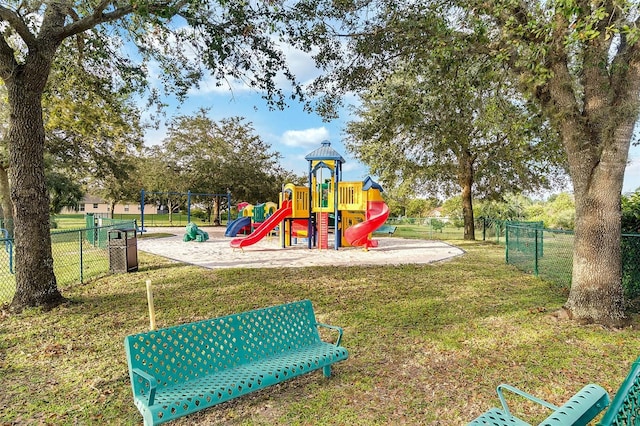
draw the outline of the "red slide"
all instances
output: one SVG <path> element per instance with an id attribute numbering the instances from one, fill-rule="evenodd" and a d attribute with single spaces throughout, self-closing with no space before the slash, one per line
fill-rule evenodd
<path id="1" fill-rule="evenodd" d="M 240 248 L 252 245 L 256 243 L 266 236 L 271 231 L 285 218 L 292 215 L 291 200 L 285 200 L 281 208 L 276 211 L 259 226 L 249 235 L 246 237 L 233 239 L 230 243 L 231 248 Z"/>
<path id="2" fill-rule="evenodd" d="M 366 220 L 348 228 L 345 231 L 344 237 L 351 246 L 366 246 L 364 248 L 377 247 L 377 241 L 371 240 L 368 235 L 373 232 L 385 223 L 389 214 L 389 209 L 386 203 L 382 201 L 371 201 L 367 203 Z"/>

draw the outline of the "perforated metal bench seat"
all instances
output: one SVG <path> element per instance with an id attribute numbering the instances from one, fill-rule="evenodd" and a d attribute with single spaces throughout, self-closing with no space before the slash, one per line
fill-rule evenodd
<path id="1" fill-rule="evenodd" d="M 145 425 L 163 423 L 315 370 L 322 369 L 326 378 L 331 374 L 330 365 L 348 358 L 348 351 L 339 345 L 342 334 L 341 328 L 317 323 L 310 300 L 293 303 L 127 336 L 125 345 L 135 404 L 143 416 Z M 338 339 L 335 344 L 320 341 L 318 326 L 330 328 L 338 332 Z"/>
<path id="2" fill-rule="evenodd" d="M 511 415 L 508 415 L 499 409 L 497 408 L 492 408 L 470 423 L 469 425 L 482 425 L 497 426 L 501 425 L 520 426 L 530 426 L 530 424 L 525 422 L 518 418 Z"/>
<path id="3" fill-rule="evenodd" d="M 595 384 L 590 384 L 585 386 L 560 407 L 556 406 L 509 385 L 502 384 L 497 387 L 498 396 L 502 404 L 502 409 L 495 408 L 491 409 L 469 423 L 469 426 L 487 425 L 494 426 L 530 426 L 530 424 L 516 417 L 510 412 L 503 394 L 503 390 L 507 390 L 548 408 L 553 412 L 538 426 L 585 426 L 609 405 L 609 396 L 605 389 Z"/>

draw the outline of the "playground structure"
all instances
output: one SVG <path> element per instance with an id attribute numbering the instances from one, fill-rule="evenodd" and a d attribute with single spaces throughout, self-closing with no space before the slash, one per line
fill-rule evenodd
<path id="1" fill-rule="evenodd" d="M 346 160 L 332 148 L 330 142 L 323 141 L 321 147 L 304 157 L 309 163 L 309 186 L 285 185 L 280 197 L 280 207 L 264 220 L 249 236 L 232 240 L 229 245 L 234 248 L 241 248 L 255 244 L 279 226 L 282 247 L 290 246 L 295 239 L 306 238 L 309 250 L 315 245 L 320 249 L 329 249 L 329 230 L 333 229 L 333 247 L 336 251 L 343 246 L 360 246 L 366 249 L 377 246 L 377 241 L 372 239 L 372 233 L 384 224 L 389 214 L 389 210 L 381 195 L 382 187 L 369 177 L 361 182 L 342 182 L 342 165 Z"/>
<path id="2" fill-rule="evenodd" d="M 225 236 L 230 237 L 235 237 L 240 233 L 248 234 L 252 232 L 252 230 L 258 227 L 276 211 L 278 207 L 276 203 L 270 202 L 254 205 L 244 202 L 238 204 L 238 212 L 240 216 L 236 219 L 228 223 L 225 233 Z"/>

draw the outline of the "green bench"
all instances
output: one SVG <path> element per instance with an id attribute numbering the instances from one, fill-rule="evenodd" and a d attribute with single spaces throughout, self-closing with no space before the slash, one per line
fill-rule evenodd
<path id="1" fill-rule="evenodd" d="M 484 413 L 467 425 L 469 426 L 487 425 L 494 426 L 529 426 L 529 424 L 510 413 L 503 391 L 507 390 L 548 408 L 554 412 L 539 424 L 539 426 L 579 426 L 586 425 L 592 420 L 604 409 L 609 406 L 603 417 L 596 425 L 601 426 L 627 426 L 640 425 L 640 357 L 633 364 L 629 373 L 616 393 L 614 398 L 610 405 L 609 395 L 603 388 L 595 384 L 590 384 L 584 387 L 566 403 L 560 407 L 554 405 L 535 397 L 512 386 L 504 384 L 499 385 L 497 390 L 502 409 L 494 408 Z"/>
<path id="2" fill-rule="evenodd" d="M 134 402 L 143 417 L 145 426 L 163 423 L 315 370 L 322 369 L 325 378 L 331 375 L 331 364 L 347 359 L 348 351 L 340 345 L 343 330 L 338 327 L 317 323 L 311 302 L 306 300 L 127 336 L 124 341 Z M 335 344 L 321 341 L 319 327 L 327 328 L 338 334 Z"/>
<path id="3" fill-rule="evenodd" d="M 394 234 L 397 228 L 396 226 L 388 225 L 384 225 L 374 230 L 374 233 L 381 234 L 387 234 L 391 235 Z"/>

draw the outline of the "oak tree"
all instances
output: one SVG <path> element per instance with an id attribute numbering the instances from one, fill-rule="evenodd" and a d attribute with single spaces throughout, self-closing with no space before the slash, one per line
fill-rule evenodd
<path id="1" fill-rule="evenodd" d="M 318 82 L 319 87 L 329 87 L 338 80 L 341 93 L 371 85 L 372 78 L 379 82 L 388 64 L 398 57 L 424 57 L 446 45 L 449 40 L 441 36 L 453 29 L 466 40 L 470 54 L 483 54 L 495 60 L 496 68 L 503 67 L 517 80 L 519 92 L 529 101 L 535 104 L 558 133 L 562 143 L 574 192 L 576 209 L 572 285 L 565 308 L 574 319 L 616 326 L 625 322 L 623 293 L 621 284 L 620 201 L 624 173 L 640 107 L 640 53 L 639 2 L 628 0 L 552 0 L 548 1 L 500 0 L 419 0 L 406 3 L 382 0 L 373 2 L 336 2 L 343 10 L 318 9 L 336 20 L 315 30 L 316 39 L 330 39 L 316 56 L 321 64 L 334 72 L 325 73 Z M 319 107 L 329 115 L 335 111 L 333 95 Z M 347 38 L 348 53 L 344 52 L 339 39 Z M 343 64 L 342 58 L 349 58 L 346 65 L 333 68 L 333 63 Z"/>
<path id="2" fill-rule="evenodd" d="M 566 155 L 575 198 L 575 238 L 573 256 L 572 286 L 565 308 L 573 318 L 614 326 L 624 323 L 625 316 L 621 272 L 621 194 L 629 147 L 635 138 L 633 130 L 640 111 L 640 55 L 639 2 L 624 0 L 587 1 L 583 0 L 539 1 L 459 1 L 459 7 L 466 13 L 459 24 L 478 35 L 483 44 L 477 45 L 505 65 L 519 77 L 520 90 L 536 103 L 559 132 Z"/>
<path id="3" fill-rule="evenodd" d="M 245 83 L 261 89 L 274 105 L 284 102 L 284 95 L 275 82 L 278 72 L 293 80 L 273 35 L 280 33 L 279 24 L 288 17 L 285 9 L 274 1 L 242 2 L 183 0 L 88 1 L 54 0 L 43 2 L 29 2 L 12 0 L 0 3 L 0 77 L 7 87 L 10 114 L 8 134 L 8 159 L 15 224 L 16 292 L 11 306 L 18 310 L 26 306 L 55 306 L 65 300 L 58 289 L 54 273 L 49 230 L 49 201 L 44 175 L 44 158 L 45 136 L 42 108 L 42 98 L 52 67 L 62 45 L 69 40 L 75 41 L 76 57 L 81 64 L 87 57 L 100 66 L 91 71 L 102 76 L 110 76 L 115 80 L 132 80 L 144 86 L 147 80 L 151 59 L 162 70 L 161 81 L 182 96 L 199 80 L 206 68 L 221 82 L 226 78 L 244 78 Z M 127 56 L 127 50 L 136 49 L 140 59 Z"/>

